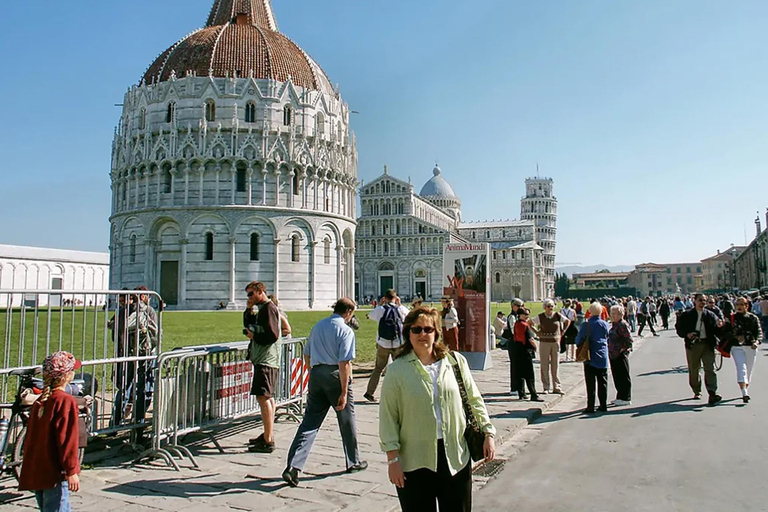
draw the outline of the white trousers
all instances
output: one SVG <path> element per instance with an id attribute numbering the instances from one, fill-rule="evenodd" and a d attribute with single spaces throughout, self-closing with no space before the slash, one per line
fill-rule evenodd
<path id="1" fill-rule="evenodd" d="M 757 350 L 752 348 L 749 346 L 735 346 L 731 348 L 731 356 L 735 364 L 737 375 L 737 382 L 748 384 L 752 381 L 752 374 L 757 354 Z"/>

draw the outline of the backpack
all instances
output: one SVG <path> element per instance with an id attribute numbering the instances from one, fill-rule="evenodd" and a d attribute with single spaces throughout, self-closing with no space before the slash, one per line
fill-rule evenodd
<path id="1" fill-rule="evenodd" d="M 398 306 L 391 304 L 383 305 L 384 311 L 383 315 L 378 324 L 378 337 L 383 339 L 390 340 L 401 339 L 403 326 L 401 317 Z"/>

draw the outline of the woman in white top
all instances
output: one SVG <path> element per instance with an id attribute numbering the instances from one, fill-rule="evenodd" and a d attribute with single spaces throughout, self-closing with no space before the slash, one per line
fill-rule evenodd
<path id="1" fill-rule="evenodd" d="M 578 332 L 578 328 L 576 325 L 577 316 L 575 310 L 571 308 L 571 299 L 566 299 L 560 312 L 561 316 L 568 319 L 570 323 L 568 328 L 565 332 L 561 341 L 564 346 L 564 351 L 561 347 L 561 353 L 566 353 L 565 361 L 575 361 L 576 351 L 575 339 Z"/>
<path id="2" fill-rule="evenodd" d="M 459 331 L 458 327 L 459 323 L 458 314 L 452 299 L 444 296 L 441 300 L 442 307 L 443 337 L 445 343 L 452 351 L 459 351 Z"/>

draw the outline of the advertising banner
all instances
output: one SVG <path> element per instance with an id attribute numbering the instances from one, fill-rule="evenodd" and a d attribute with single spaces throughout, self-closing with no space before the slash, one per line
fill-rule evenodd
<path id="1" fill-rule="evenodd" d="M 490 279 L 488 270 L 490 249 L 488 243 L 449 243 L 444 245 L 443 260 L 443 270 L 444 280 L 443 289 L 444 297 L 452 299 L 459 318 L 459 350 L 467 359 L 472 369 L 483 370 L 491 367 L 490 351 L 493 347 L 489 334 L 490 290 Z"/>

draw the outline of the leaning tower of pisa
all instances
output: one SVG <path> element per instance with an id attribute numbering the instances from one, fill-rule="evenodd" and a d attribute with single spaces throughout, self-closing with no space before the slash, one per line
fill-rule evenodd
<path id="1" fill-rule="evenodd" d="M 536 241 L 544 250 L 543 264 L 545 277 L 545 284 L 546 296 L 550 297 L 554 296 L 557 209 L 557 201 L 553 193 L 553 179 L 536 177 L 525 179 L 526 194 L 521 201 L 521 220 L 529 220 L 534 221 Z"/>

